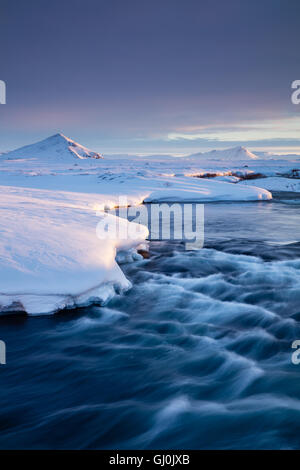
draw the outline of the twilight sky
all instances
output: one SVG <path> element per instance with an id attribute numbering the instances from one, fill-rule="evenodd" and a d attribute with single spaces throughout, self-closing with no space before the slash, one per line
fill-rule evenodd
<path id="1" fill-rule="evenodd" d="M 300 78 L 300 0 L 50 0 L 0 0 L 0 45 L 1 49 L 0 78 L 7 84 L 7 105 L 0 105 L 0 151 L 31 143 L 60 131 L 82 144 L 104 153 L 186 153 L 243 144 L 252 149 L 300 152 L 300 105 L 291 104 L 291 82 Z"/>

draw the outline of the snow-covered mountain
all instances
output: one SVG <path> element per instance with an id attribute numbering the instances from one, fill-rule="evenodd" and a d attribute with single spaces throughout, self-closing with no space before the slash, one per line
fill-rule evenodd
<path id="1" fill-rule="evenodd" d="M 46 161 L 67 162 L 74 161 L 74 159 L 84 159 L 91 158 L 98 159 L 103 158 L 101 154 L 93 151 L 77 143 L 76 142 L 60 133 L 56 134 L 36 143 L 22 147 L 6 153 L 1 156 L 7 159 L 38 159 L 42 161 Z"/>
<path id="2" fill-rule="evenodd" d="M 190 158 L 195 158 L 203 160 L 226 160 L 230 161 L 234 160 L 237 161 L 252 160 L 256 160 L 260 158 L 259 156 L 253 153 L 246 148 L 242 146 L 238 146 L 236 147 L 230 148 L 222 150 L 214 150 L 207 152 L 201 152 L 189 155 Z"/>

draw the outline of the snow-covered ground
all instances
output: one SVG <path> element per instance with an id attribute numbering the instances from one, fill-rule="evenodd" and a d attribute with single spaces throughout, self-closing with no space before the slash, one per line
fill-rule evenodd
<path id="1" fill-rule="evenodd" d="M 105 302 L 118 290 L 126 289 L 130 286 L 116 260 L 116 251 L 131 250 L 132 255 L 136 257 L 136 248 L 147 238 L 147 228 L 141 229 L 138 239 L 99 239 L 96 235 L 96 227 L 100 219 L 109 216 L 102 212 L 104 208 L 111 208 L 120 204 L 137 205 L 146 202 L 182 201 L 197 202 L 270 200 L 272 196 L 268 190 L 300 191 L 299 179 L 285 177 L 289 175 L 294 176 L 300 162 L 294 157 L 287 161 L 284 157 L 266 160 L 242 147 L 179 158 L 159 156 L 147 157 L 105 157 L 82 146 L 59 133 L 38 143 L 0 155 L 0 233 L 0 307 L 3 311 L 20 309 L 32 314 L 53 312 L 62 308 L 83 305 L 95 300 Z M 243 179 L 256 174 L 268 177 L 256 179 Z M 133 224 L 124 220 L 122 224 Z"/>
<path id="2" fill-rule="evenodd" d="M 248 187 L 255 184 L 259 184 L 259 186 L 266 189 L 270 191 L 275 191 L 296 192 L 294 193 L 300 192 L 300 179 L 281 177 L 265 177 L 267 178 L 260 179 L 259 182 L 254 180 L 247 180 L 240 182 L 240 185 L 248 186 Z"/>
<path id="3" fill-rule="evenodd" d="M 116 262 L 116 251 L 128 250 L 136 247 L 143 242 L 148 233 L 147 228 L 143 226 L 136 226 L 138 236 L 134 240 L 129 237 L 123 238 L 97 238 L 96 227 L 104 220 L 111 223 L 115 216 L 95 211 L 94 206 L 96 195 L 90 194 L 68 193 L 53 191 L 0 186 L 1 239 L 0 248 L 0 303 L 2 310 L 24 310 L 31 314 L 53 312 L 61 308 L 85 305 L 93 300 L 105 302 L 117 291 L 127 289 L 131 286 Z M 118 222 L 126 227 L 130 223 L 118 217 Z"/>

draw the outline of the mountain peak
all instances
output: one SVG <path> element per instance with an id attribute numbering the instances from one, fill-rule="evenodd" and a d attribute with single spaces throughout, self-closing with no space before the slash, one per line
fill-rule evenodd
<path id="1" fill-rule="evenodd" d="M 70 162 L 75 158 L 82 159 L 86 159 L 90 158 L 99 159 L 103 158 L 101 154 L 93 151 L 81 145 L 59 132 L 36 143 L 22 147 L 5 154 L 6 159 L 18 159 L 25 158 L 47 160 L 62 162 Z"/>
<path id="2" fill-rule="evenodd" d="M 259 159 L 259 156 L 253 153 L 245 147 L 240 145 L 238 146 L 221 150 L 212 150 L 208 152 L 198 153 L 190 155 L 190 157 L 195 157 L 203 159 L 211 160 L 238 160 L 240 161 L 252 159 Z"/>

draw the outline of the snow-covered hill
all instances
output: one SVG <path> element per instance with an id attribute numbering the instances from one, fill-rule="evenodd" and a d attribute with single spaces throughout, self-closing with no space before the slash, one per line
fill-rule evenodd
<path id="1" fill-rule="evenodd" d="M 203 160 L 216 160 L 239 161 L 252 160 L 256 160 L 260 158 L 259 156 L 253 153 L 246 148 L 242 146 L 238 146 L 236 147 L 230 148 L 222 150 L 214 150 L 207 152 L 191 154 L 189 157 L 191 158 L 195 158 Z"/>
<path id="2" fill-rule="evenodd" d="M 39 159 L 40 161 L 59 162 L 67 162 L 74 161 L 74 159 L 86 159 L 90 158 L 97 159 L 103 158 L 102 155 L 87 148 L 79 144 L 60 133 L 58 133 L 34 144 L 28 145 L 6 153 L 1 156 L 10 160 L 19 159 Z"/>

